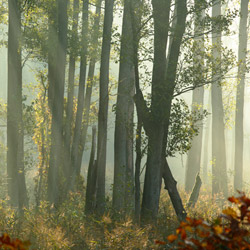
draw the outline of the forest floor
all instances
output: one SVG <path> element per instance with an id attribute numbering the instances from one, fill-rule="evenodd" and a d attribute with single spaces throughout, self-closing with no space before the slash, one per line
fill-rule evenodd
<path id="1" fill-rule="evenodd" d="M 112 218 L 111 213 L 105 214 L 102 218 L 98 218 L 91 216 L 86 216 L 84 212 L 84 194 L 79 192 L 77 193 L 72 193 L 70 197 L 56 212 L 45 202 L 41 203 L 39 208 L 31 207 L 25 210 L 22 217 L 18 216 L 16 212 L 7 205 L 7 201 L 0 201 L 0 233 L 5 232 L 13 238 L 17 238 L 23 240 L 29 240 L 31 243 L 31 249 L 56 250 L 70 249 L 74 250 L 95 249 L 113 249 L 117 250 L 142 249 L 167 249 L 159 244 L 154 243 L 156 240 L 165 241 L 167 236 L 174 233 L 179 224 L 177 219 L 167 192 L 163 190 L 161 196 L 161 200 L 158 220 L 149 225 L 141 227 L 134 224 L 132 219 L 128 219 Z M 224 208 L 230 205 L 220 194 L 213 199 L 211 197 L 211 191 L 203 187 L 200 194 L 198 201 L 194 208 L 187 211 L 190 218 L 201 218 L 207 221 L 211 221 L 219 215 Z M 180 191 L 184 205 L 188 202 L 189 195 L 181 189 Z"/>

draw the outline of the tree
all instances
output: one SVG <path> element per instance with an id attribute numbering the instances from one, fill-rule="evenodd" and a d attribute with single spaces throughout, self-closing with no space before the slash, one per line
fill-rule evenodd
<path id="1" fill-rule="evenodd" d="M 101 7 L 103 0 L 98 0 L 96 4 L 96 10 L 94 19 L 94 23 L 92 28 L 91 41 L 91 47 L 89 53 L 90 60 L 89 65 L 88 73 L 86 90 L 84 107 L 83 126 L 81 135 L 80 148 L 77 159 L 77 169 L 80 170 L 82 162 L 82 158 L 85 147 L 87 135 L 87 132 L 89 124 L 90 109 L 91 103 L 91 99 L 93 86 L 95 82 L 95 69 L 96 63 L 98 60 L 99 55 L 98 51 L 100 34 L 100 23 L 101 11 Z"/>
<path id="2" fill-rule="evenodd" d="M 237 80 L 238 80 L 236 100 L 236 106 L 235 129 L 235 152 L 234 173 L 235 171 L 234 180 L 234 190 L 242 190 L 243 174 L 243 154 L 244 132 L 243 124 L 244 118 L 244 103 L 245 85 L 246 63 L 247 42 L 248 38 L 247 28 L 248 10 L 248 6 L 249 0 L 241 0 L 240 15 L 239 39 L 238 56 L 239 63 Z"/>
<path id="3" fill-rule="evenodd" d="M 203 77 L 204 59 L 204 27 L 202 27 L 205 14 L 205 10 L 204 6 L 199 0 L 195 1 L 194 24 L 195 25 L 194 30 L 194 48 L 193 46 L 194 53 L 194 62 L 196 68 L 199 63 L 199 71 L 194 72 L 194 86 L 199 85 L 199 83 Z M 195 182 L 196 175 L 200 171 L 203 133 L 202 122 L 200 122 L 199 127 L 199 134 L 194 137 L 190 151 L 188 153 L 186 170 L 185 185 L 185 189 L 187 192 L 191 191 Z M 193 89 L 192 110 L 194 112 L 198 112 L 202 114 L 203 110 L 204 88 L 203 86 Z"/>
<path id="4" fill-rule="evenodd" d="M 108 88 L 109 82 L 109 65 L 111 42 L 111 38 L 113 18 L 113 12 L 114 0 L 105 0 L 105 12 L 104 17 L 103 36 L 101 57 L 100 78 L 99 102 L 98 123 L 98 131 L 97 154 L 97 199 L 96 203 L 97 211 L 102 214 L 105 208 L 105 180 L 106 164 L 107 130 L 108 107 L 109 97 L 109 92 Z"/>
<path id="5" fill-rule="evenodd" d="M 133 100 L 134 92 L 134 80 L 135 76 L 134 69 L 134 57 L 132 19 L 131 15 L 134 10 L 131 7 L 135 5 L 137 1 L 125 0 L 124 5 L 123 20 L 121 41 L 120 56 L 120 62 L 118 86 L 117 99 L 115 113 L 116 116 L 115 121 L 115 135 L 114 150 L 115 154 L 114 163 L 114 175 L 113 198 L 113 208 L 118 212 L 127 212 L 134 208 L 133 202 L 134 186 L 133 178 L 134 176 L 133 145 L 133 124 L 134 104 Z"/>
<path id="6" fill-rule="evenodd" d="M 80 173 L 80 169 L 76 169 L 78 168 L 77 163 L 77 157 L 79 156 L 80 146 L 81 132 L 83 113 L 84 103 L 84 99 L 86 80 L 87 55 L 88 37 L 88 26 L 89 6 L 89 2 L 88 0 L 84 0 L 83 2 L 82 17 L 82 41 L 80 65 L 80 70 L 79 89 L 78 94 L 77 111 L 76 116 L 74 133 L 71 152 L 71 172 L 70 189 L 73 189 L 75 184 L 76 180 Z"/>
<path id="7" fill-rule="evenodd" d="M 11 206 L 12 205 L 19 208 L 19 210 L 28 205 L 28 199 L 25 181 L 24 162 L 24 138 L 22 114 L 23 110 L 22 97 L 22 72 L 21 51 L 22 47 L 21 42 L 21 1 L 17 0 L 9 0 L 9 16 L 8 39 L 8 89 L 7 112 L 7 164 L 8 186 L 8 193 L 10 197 Z"/>
<path id="8" fill-rule="evenodd" d="M 213 73 L 213 82 L 211 90 L 212 112 L 212 159 L 213 163 L 212 170 L 212 193 L 215 194 L 219 192 L 223 192 L 224 196 L 227 197 L 227 184 L 226 153 L 225 146 L 224 123 L 224 116 L 222 96 L 222 91 L 221 84 L 222 76 L 220 71 L 221 67 L 221 60 L 222 62 L 221 53 L 222 46 L 221 39 L 221 30 L 214 25 L 213 24 L 212 43 L 213 45 L 212 50 L 213 64 L 212 69 Z M 221 13 L 221 0 L 216 0 L 212 8 L 212 17 L 216 18 L 220 17 Z"/>
<path id="9" fill-rule="evenodd" d="M 176 17 L 171 28 L 172 32 L 169 44 L 168 61 L 167 59 L 166 50 L 168 38 L 168 33 L 170 29 L 169 24 L 170 1 L 160 0 L 152 0 L 154 25 L 154 56 L 151 98 L 151 103 L 150 108 L 147 107 L 141 91 L 137 87 L 135 95 L 137 112 L 142 118 L 144 128 L 148 138 L 148 151 L 142 203 L 142 219 L 145 220 L 157 216 L 159 203 L 163 164 L 165 164 L 164 159 L 166 155 L 167 134 L 169 124 L 171 105 L 174 94 L 175 82 L 177 66 L 182 39 L 185 29 L 186 18 L 187 12 L 186 1 L 177 0 L 175 3 Z"/>
<path id="10" fill-rule="evenodd" d="M 54 44 L 56 51 L 55 56 L 56 60 L 51 62 L 53 69 L 52 75 L 53 73 L 52 79 L 49 79 L 50 83 L 51 93 L 52 97 L 51 104 L 52 121 L 51 130 L 51 142 L 50 157 L 48 173 L 48 198 L 51 203 L 58 204 L 59 200 L 59 170 L 62 166 L 63 140 L 63 122 L 64 100 L 65 73 L 66 60 L 67 40 L 67 25 L 68 21 L 67 12 L 67 5 L 68 1 L 62 0 L 57 0 L 58 20 L 58 25 L 57 40 L 58 44 Z"/>
<path id="11" fill-rule="evenodd" d="M 73 5 L 72 36 L 71 35 L 70 48 L 69 68 L 68 83 L 68 93 L 66 111 L 66 119 L 64 133 L 64 147 L 65 153 L 64 172 L 65 178 L 70 175 L 70 154 L 71 144 L 73 117 L 73 108 L 74 94 L 75 72 L 75 68 L 76 60 L 78 56 L 77 50 L 78 46 L 78 33 L 77 31 L 78 27 L 79 5 L 79 0 L 74 0 Z"/>

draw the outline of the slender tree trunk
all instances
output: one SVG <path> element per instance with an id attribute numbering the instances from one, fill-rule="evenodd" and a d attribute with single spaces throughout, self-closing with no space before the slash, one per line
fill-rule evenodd
<path id="1" fill-rule="evenodd" d="M 212 102 L 212 159 L 213 163 L 212 170 L 212 193 L 215 194 L 219 192 L 223 192 L 224 196 L 227 197 L 227 178 L 226 155 L 225 145 L 224 116 L 223 103 L 222 98 L 221 77 L 220 73 L 218 73 L 220 65 L 221 59 L 221 32 L 214 31 L 212 35 L 212 44 L 213 42 L 212 54 L 214 62 L 213 65 L 213 73 L 212 96 L 211 94 Z M 218 17 L 221 13 L 221 1 L 219 0 L 215 2 L 212 8 L 212 17 Z M 216 26 L 212 28 L 216 31 Z"/>
<path id="2" fill-rule="evenodd" d="M 61 157 L 63 150 L 63 137 L 62 139 L 63 131 L 63 121 L 64 99 L 65 72 L 66 61 L 67 39 L 67 0 L 57 0 L 58 16 L 58 41 L 56 53 L 56 74 L 54 78 L 54 82 L 49 83 L 53 85 L 52 88 L 52 93 L 54 93 L 52 103 L 52 114 L 51 141 L 50 158 L 48 174 L 48 198 L 51 203 L 57 204 L 59 201 L 59 191 L 58 187 L 59 183 L 59 168 L 62 167 L 62 157 Z"/>
<path id="3" fill-rule="evenodd" d="M 198 85 L 200 82 L 204 82 L 203 76 L 204 60 L 203 56 L 200 55 L 204 52 L 204 35 L 199 35 L 204 33 L 204 29 L 201 25 L 203 19 L 205 14 L 203 5 L 200 4 L 200 1 L 195 0 L 195 14 L 194 20 L 195 18 L 194 37 L 194 67 L 199 69 L 196 73 L 194 77 L 194 86 Z M 198 125 L 199 127 L 199 135 L 195 136 L 192 142 L 192 146 L 188 153 L 186 171 L 185 185 L 185 189 L 187 192 L 191 191 L 194 184 L 197 173 L 200 172 L 201 158 L 202 150 L 203 128 L 202 120 Z M 193 112 L 199 112 L 201 115 L 203 111 L 204 87 L 203 86 L 193 90 L 192 109 Z"/>
<path id="4" fill-rule="evenodd" d="M 96 147 L 96 127 L 93 127 L 92 130 L 92 144 L 90 158 L 88 170 L 87 182 L 86 195 L 86 200 L 85 211 L 87 214 L 93 212 L 95 208 L 96 188 L 97 173 L 95 157 Z"/>
<path id="5" fill-rule="evenodd" d="M 237 79 L 238 81 L 236 101 L 236 106 L 235 129 L 235 154 L 234 173 L 235 171 L 234 180 L 234 190 L 242 190 L 243 186 L 243 158 L 244 130 L 243 126 L 244 120 L 244 104 L 245 82 L 246 64 L 247 43 L 248 37 L 247 28 L 248 10 L 248 6 L 249 0 L 241 0 L 240 19 L 239 36 L 238 59 L 240 63 L 238 67 L 238 75 Z"/>
<path id="6" fill-rule="evenodd" d="M 203 181 L 206 185 L 208 182 L 208 174 L 209 156 L 209 150 L 210 140 L 211 122 L 211 102 L 211 91 L 209 91 L 208 111 L 209 114 L 206 120 L 204 140 L 203 141 Z"/>
<path id="7" fill-rule="evenodd" d="M 83 154 L 86 142 L 89 120 L 90 107 L 91 103 L 92 90 L 94 82 L 95 68 L 96 62 L 98 59 L 98 53 L 96 53 L 99 44 L 98 40 L 100 36 L 100 32 L 99 31 L 100 27 L 101 5 L 103 0 L 98 0 L 96 4 L 96 10 L 93 28 L 93 31 L 91 41 L 92 39 L 91 43 L 92 49 L 93 47 L 92 53 L 90 52 L 90 59 L 88 75 L 87 82 L 86 90 L 84 107 L 83 126 L 81 136 L 80 147 L 80 151 L 78 152 L 77 163 L 77 176 L 81 175 L 80 174 L 82 159 Z"/>
<path id="8" fill-rule="evenodd" d="M 71 153 L 71 163 L 72 171 L 71 175 L 72 175 L 70 182 L 70 189 L 73 189 L 76 183 L 77 173 L 77 159 L 80 149 L 81 130 L 83 114 L 84 102 L 85 87 L 86 79 L 87 54 L 87 48 L 88 44 L 87 40 L 88 26 L 88 18 L 89 0 L 84 0 L 83 3 L 82 27 L 82 48 L 81 52 L 80 73 L 79 87 L 78 96 L 78 100 L 76 118 L 75 125 L 74 134 Z"/>
<path id="9" fill-rule="evenodd" d="M 116 212 L 128 212 L 133 208 L 129 207 L 126 207 L 125 201 L 129 194 L 127 191 L 127 187 L 131 188 L 130 192 L 132 192 L 130 196 L 133 195 L 133 187 L 134 183 L 130 181 L 127 182 L 128 175 L 133 175 L 133 109 L 134 105 L 132 97 L 134 96 L 134 86 L 133 43 L 132 19 L 131 15 L 133 10 L 131 10 L 131 1 L 134 2 L 134 0 L 125 0 L 124 3 L 123 22 L 122 29 L 120 60 L 119 77 L 116 107 L 115 130 L 115 135 L 114 152 L 115 156 L 114 161 L 114 175 L 113 198 L 113 207 Z"/>
<path id="10" fill-rule="evenodd" d="M 22 74 L 21 51 L 21 24 L 20 1 L 16 0 L 9 0 L 9 18 L 8 41 L 8 89 L 7 112 L 7 164 L 8 186 L 8 193 L 10 197 L 11 206 L 18 207 L 20 212 L 24 206 L 28 205 L 27 193 L 25 181 L 24 164 L 23 160 L 24 155 L 23 134 L 22 107 Z"/>
<path id="11" fill-rule="evenodd" d="M 97 210 L 101 215 L 105 209 L 105 187 L 106 165 L 107 127 L 108 111 L 109 93 L 108 89 L 109 81 L 109 66 L 111 43 L 111 38 L 113 18 L 113 12 L 114 0 L 105 0 L 105 9 L 104 20 L 103 37 L 101 57 L 100 80 L 99 108 L 98 119 L 98 133 L 97 156 L 97 206 Z"/>
<path id="12" fill-rule="evenodd" d="M 74 0 L 73 5 L 73 20 L 72 31 L 71 44 L 70 42 L 71 47 L 71 51 L 69 61 L 69 65 L 68 86 L 68 94 L 66 112 L 66 119 L 64 135 L 64 147 L 65 153 L 64 170 L 64 174 L 67 178 L 70 174 L 70 150 L 72 133 L 73 109 L 74 92 L 75 74 L 75 67 L 77 55 L 76 50 L 77 52 L 77 45 L 76 45 L 78 37 L 77 30 L 78 26 L 79 6 L 79 0 Z"/>

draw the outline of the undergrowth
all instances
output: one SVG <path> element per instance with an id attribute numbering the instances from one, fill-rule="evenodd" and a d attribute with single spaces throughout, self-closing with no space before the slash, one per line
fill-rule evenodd
<path id="1" fill-rule="evenodd" d="M 86 216 L 84 212 L 84 199 L 82 193 L 72 193 L 69 199 L 62 204 L 60 208 L 56 210 L 47 203 L 43 201 L 38 208 L 32 207 L 25 209 L 22 216 L 18 216 L 16 211 L 12 209 L 8 206 L 6 201 L 0 201 L 0 235 L 5 233 L 14 239 L 18 238 L 25 242 L 28 241 L 32 244 L 29 249 L 45 250 L 62 250 L 66 249 L 79 250 L 85 249 L 96 250 L 113 249 L 117 250 L 142 249 L 166 249 L 166 245 L 155 244 L 156 239 L 163 243 L 168 235 L 173 235 L 179 226 L 179 224 L 166 191 L 162 191 L 161 200 L 158 219 L 152 225 L 146 225 L 141 227 L 135 224 L 131 218 L 123 219 L 113 219 L 111 214 L 107 213 L 101 219 L 94 216 Z M 195 207 L 188 210 L 188 216 L 192 218 L 202 218 L 210 223 L 221 212 L 223 208 L 229 204 L 219 195 L 213 199 L 209 195 L 210 191 L 202 190 L 198 201 Z M 183 199 L 183 203 L 187 204 L 188 194 L 181 190 L 181 195 Z"/>

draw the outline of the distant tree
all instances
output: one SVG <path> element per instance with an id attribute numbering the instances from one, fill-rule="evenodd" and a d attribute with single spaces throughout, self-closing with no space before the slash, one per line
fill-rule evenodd
<path id="1" fill-rule="evenodd" d="M 204 28 L 205 6 L 198 0 L 196 0 L 194 6 L 195 4 L 194 19 L 194 41 L 193 54 L 194 52 L 193 58 L 193 62 L 198 69 L 197 72 L 194 72 L 194 86 L 197 86 L 201 80 L 204 76 L 203 74 L 204 62 Z M 187 160 L 186 172 L 185 181 L 185 189 L 187 192 L 191 191 L 195 182 L 196 175 L 200 170 L 201 161 L 202 145 L 203 132 L 202 121 L 199 124 L 199 130 L 198 135 L 194 137 L 191 148 L 188 153 Z M 202 85 L 201 87 L 193 89 L 192 106 L 192 112 L 198 112 L 202 114 L 203 110 L 204 88 Z M 198 64 L 201 67 L 197 67 Z"/>
<path id="2" fill-rule="evenodd" d="M 245 85 L 246 63 L 247 46 L 248 36 L 248 29 L 247 25 L 248 13 L 248 8 L 249 0 L 241 0 L 240 13 L 239 39 L 238 56 L 239 63 L 237 80 L 238 80 L 236 100 L 236 106 L 235 129 L 235 152 L 234 173 L 235 171 L 234 180 L 234 190 L 242 190 L 243 186 L 243 161 L 244 139 L 244 129 L 243 125 L 244 119 L 244 103 Z"/>
<path id="3" fill-rule="evenodd" d="M 84 104 L 84 99 L 86 84 L 87 57 L 88 47 L 88 29 L 89 7 L 89 0 L 83 0 L 82 19 L 82 35 L 80 55 L 81 59 L 80 60 L 80 74 L 78 94 L 77 108 L 75 124 L 73 139 L 71 151 L 71 172 L 70 189 L 74 189 L 75 182 L 77 177 L 80 173 L 80 169 L 78 169 L 77 160 L 78 155 L 79 157 L 80 145 L 81 133 Z"/>
<path id="4" fill-rule="evenodd" d="M 221 52 L 222 48 L 221 33 L 221 29 L 214 24 L 213 26 L 212 41 L 213 46 L 212 49 L 213 67 L 212 65 L 213 82 L 211 90 L 212 112 L 212 159 L 213 163 L 212 170 L 212 193 L 215 194 L 219 192 L 223 192 L 224 196 L 227 197 L 227 178 L 226 155 L 225 143 L 224 118 L 224 111 L 223 106 L 221 80 L 222 82 L 221 67 L 222 56 Z M 212 17 L 216 18 L 220 17 L 221 13 L 221 0 L 216 0 L 212 7 Z"/>
<path id="5" fill-rule="evenodd" d="M 64 150 L 65 154 L 64 169 L 64 177 L 67 178 L 70 174 L 70 163 L 71 141 L 72 134 L 73 116 L 73 111 L 74 95 L 75 73 L 76 60 L 78 56 L 78 34 L 79 4 L 79 0 L 74 0 L 73 3 L 73 14 L 71 36 L 69 42 L 69 47 L 70 51 L 69 62 L 68 85 L 67 94 L 66 117 L 64 132 Z"/>
<path id="6" fill-rule="evenodd" d="M 9 11 L 8 46 L 8 86 L 7 109 L 7 164 L 8 186 L 8 193 L 10 197 L 11 206 L 12 205 L 19 208 L 19 210 L 28 205 L 27 189 L 26 188 L 24 166 L 24 141 L 23 120 L 22 115 L 23 111 L 22 109 L 23 105 L 22 100 L 22 70 L 21 53 L 22 49 L 21 40 L 22 33 L 21 28 L 21 1 L 17 0 L 11 0 L 8 2 L 9 6 Z"/>
<path id="7" fill-rule="evenodd" d="M 96 206 L 97 210 L 101 215 L 105 209 L 105 192 L 106 162 L 107 140 L 107 122 L 108 116 L 109 88 L 109 66 L 111 43 L 111 38 L 113 18 L 113 12 L 114 0 L 105 0 L 105 11 L 104 15 L 103 36 L 101 57 L 100 76 L 99 102 L 98 125 L 98 131 L 97 154 L 97 189 Z"/>

